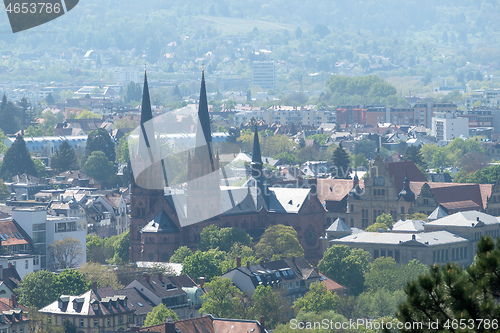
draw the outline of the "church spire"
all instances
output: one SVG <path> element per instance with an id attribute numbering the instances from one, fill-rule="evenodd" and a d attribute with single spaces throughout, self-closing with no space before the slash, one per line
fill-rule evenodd
<path id="1" fill-rule="evenodd" d="M 212 167 L 212 171 L 214 171 L 214 166 L 212 150 L 211 144 L 212 140 L 210 125 L 210 118 L 208 108 L 208 106 L 204 72 L 204 68 L 202 71 L 202 79 L 201 83 L 199 104 L 198 113 L 198 127 L 196 137 L 196 147 L 202 147 L 206 145 L 208 149 L 208 153 L 210 161 Z"/>
<path id="2" fill-rule="evenodd" d="M 153 118 L 152 115 L 152 111 L 151 107 L 149 89 L 148 87 L 147 74 L 145 70 L 144 82 L 143 91 L 142 101 L 141 116 L 141 125 L 142 125 Z"/>
<path id="3" fill-rule="evenodd" d="M 258 163 L 262 164 L 262 162 L 260 146 L 258 134 L 258 129 L 257 125 L 255 125 L 254 138 L 252 158 L 252 163 Z"/>
<path id="4" fill-rule="evenodd" d="M 254 137 L 253 149 L 252 156 L 252 161 L 251 165 L 252 171 L 252 177 L 259 181 L 262 176 L 262 164 L 263 166 L 262 160 L 260 146 L 258 134 L 258 129 L 257 125 L 255 126 Z"/>

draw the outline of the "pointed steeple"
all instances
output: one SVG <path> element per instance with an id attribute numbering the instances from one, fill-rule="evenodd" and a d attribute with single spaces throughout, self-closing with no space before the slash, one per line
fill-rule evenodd
<path id="1" fill-rule="evenodd" d="M 260 146 L 258 134 L 258 129 L 257 125 L 255 125 L 254 138 L 252 157 L 252 163 L 258 163 L 262 164 L 262 160 Z"/>
<path id="2" fill-rule="evenodd" d="M 211 144 L 212 140 L 210 125 L 210 118 L 208 108 L 204 70 L 202 70 L 202 79 L 201 83 L 199 104 L 198 113 L 198 125 L 196 137 L 196 147 L 202 147 L 206 145 L 208 147 L 208 151 L 210 162 L 213 170 L 214 168 L 213 157 Z"/>
<path id="3" fill-rule="evenodd" d="M 153 118 L 152 116 L 152 112 L 150 98 L 149 89 L 148 87 L 147 74 L 145 70 L 144 82 L 143 91 L 142 101 L 141 116 L 141 125 L 142 125 Z"/>

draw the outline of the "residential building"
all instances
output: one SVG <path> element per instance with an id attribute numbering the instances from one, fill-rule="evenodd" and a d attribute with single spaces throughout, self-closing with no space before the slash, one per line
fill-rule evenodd
<path id="1" fill-rule="evenodd" d="M 427 128 L 432 128 L 432 119 L 436 113 L 442 112 L 454 114 L 457 110 L 457 105 L 450 103 L 446 103 L 428 102 L 426 103 L 418 103 L 413 106 L 414 112 L 415 125 L 419 126 L 423 126 Z"/>
<path id="2" fill-rule="evenodd" d="M 450 141 L 458 137 L 462 137 L 466 138 L 469 137 L 469 120 L 466 118 L 457 118 L 456 114 L 449 113 L 445 112 L 440 112 L 435 114 L 432 120 L 432 136 L 436 137 L 437 141 Z"/>
<path id="3" fill-rule="evenodd" d="M 344 124 L 348 125 L 355 124 L 359 124 L 363 125 L 367 123 L 367 108 L 361 105 L 355 106 L 341 106 L 337 107 L 336 114 L 336 122 L 340 124 Z"/>
<path id="4" fill-rule="evenodd" d="M 40 269 L 47 269 L 51 267 L 51 260 L 49 246 L 55 242 L 68 238 L 75 238 L 81 243 L 81 253 L 76 260 L 78 267 L 86 262 L 86 246 L 87 224 L 85 218 L 77 217 L 56 216 L 48 215 L 47 210 L 43 207 L 34 207 L 32 208 L 14 208 L 12 211 L 12 218 L 26 233 L 33 241 L 34 250 L 40 254 Z"/>
<path id="5" fill-rule="evenodd" d="M 0 297 L 5 298 L 12 299 L 13 294 L 15 297 L 14 291 L 18 286 L 21 280 L 21 276 L 18 273 L 15 266 L 13 264 L 9 264 L 4 268 L 3 264 L 0 268 Z"/>
<path id="6" fill-rule="evenodd" d="M 277 71 L 276 66 L 274 61 L 253 61 L 252 68 L 252 84 L 255 86 L 259 86 L 265 90 L 270 90 L 277 91 Z"/>
<path id="7" fill-rule="evenodd" d="M 140 293 L 151 302 L 155 306 L 162 304 L 171 309 L 181 318 L 191 318 L 200 316 L 197 310 L 201 307 L 201 297 L 203 290 L 196 285 L 189 276 L 185 275 L 177 276 L 165 276 L 161 274 L 153 276 L 146 274 L 136 279 L 126 286 L 125 289 L 133 288 Z M 142 323 L 145 317 L 137 320 Z"/>
<path id="8" fill-rule="evenodd" d="M 135 308 L 131 306 L 127 296 L 119 296 L 105 297 L 99 294 L 98 290 L 92 289 L 81 295 L 75 296 L 62 295 L 55 301 L 39 310 L 39 312 L 48 315 L 48 320 L 51 324 L 62 325 L 65 320 L 70 321 L 76 328 L 77 332 L 86 333 L 90 333 L 106 331 L 110 331 L 114 332 L 127 330 L 133 324 Z"/>
<path id="9" fill-rule="evenodd" d="M 28 333 L 30 328 L 30 320 L 27 315 L 29 309 L 17 303 L 16 297 L 17 296 L 13 295 L 9 298 L 0 298 L 0 333 Z"/>
<path id="10" fill-rule="evenodd" d="M 240 332 L 263 333 L 269 332 L 265 328 L 264 316 L 261 318 L 260 322 L 255 320 L 236 319 L 218 318 L 209 315 L 203 317 L 163 323 L 158 325 L 147 327 L 132 327 L 131 332 L 169 333 L 183 333 L 200 332 L 207 333 L 230 332 Z"/>
<path id="11" fill-rule="evenodd" d="M 237 267 L 230 270 L 222 275 L 223 278 L 231 279 L 236 286 L 243 292 L 251 296 L 259 285 L 269 286 L 284 289 L 285 295 L 292 303 L 297 299 L 303 296 L 309 289 L 311 283 L 320 281 L 320 276 L 308 262 L 302 257 L 294 257 L 292 258 L 284 258 L 278 261 L 264 262 L 256 265 L 252 265 L 248 261 L 246 266 L 241 266 L 241 258 L 237 258 Z"/>

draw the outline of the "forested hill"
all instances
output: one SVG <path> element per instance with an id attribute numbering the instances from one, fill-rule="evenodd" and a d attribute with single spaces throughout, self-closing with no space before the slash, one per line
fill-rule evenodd
<path id="1" fill-rule="evenodd" d="M 212 1 L 192 0 L 187 1 L 169 0 L 148 0 L 144 1 L 130 0 L 81 0 L 78 6 L 66 15 L 50 23 L 20 34 L 11 34 L 4 7 L 0 21 L 1 40 L 5 47 L 12 46 L 65 48 L 69 47 L 96 48 L 117 47 L 123 50 L 144 47 L 154 42 L 160 44 L 178 39 L 181 34 L 210 33 L 224 33 L 239 32 L 239 29 L 230 29 L 231 24 L 236 25 L 238 21 L 222 22 L 228 29 L 221 28 L 217 23 L 219 18 L 239 18 L 242 26 L 248 25 L 249 32 L 254 28 L 249 20 L 256 20 L 273 24 L 277 30 L 286 28 L 292 32 L 299 26 L 304 31 L 315 31 L 321 34 L 366 30 L 378 37 L 403 38 L 415 33 L 430 36 L 438 40 L 442 38 L 443 32 L 454 33 L 446 42 L 453 43 L 466 43 L 492 45 L 500 44 L 498 31 L 500 30 L 500 2 L 496 0 L 369 0 L 362 1 L 334 0 L 216 0 Z M 39 34 L 52 34 L 52 38 L 40 38 Z"/>

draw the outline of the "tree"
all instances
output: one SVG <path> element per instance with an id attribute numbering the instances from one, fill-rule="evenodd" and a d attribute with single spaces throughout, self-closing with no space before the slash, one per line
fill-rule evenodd
<path id="1" fill-rule="evenodd" d="M 96 235 L 87 235 L 86 240 L 86 245 L 87 261 L 89 262 L 105 264 L 107 259 L 113 256 L 114 252 L 112 249 L 108 249 L 105 244 L 105 240 L 101 239 Z"/>
<path id="2" fill-rule="evenodd" d="M 19 129 L 19 125 L 17 119 L 18 115 L 22 113 L 22 110 L 9 101 L 7 101 L 5 94 L 2 99 L 2 103 L 0 106 L 0 127 L 4 133 L 9 134 L 16 133 Z"/>
<path id="3" fill-rule="evenodd" d="M 108 239 L 110 242 L 109 246 L 113 248 L 114 253 L 113 257 L 109 260 L 111 264 L 118 265 L 129 262 L 129 257 L 130 235 L 130 230 L 129 230 L 117 236 L 113 236 Z"/>
<path id="4" fill-rule="evenodd" d="M 342 147 L 341 143 L 334 152 L 332 157 L 332 161 L 334 166 L 334 172 L 332 173 L 332 177 L 336 178 L 349 179 L 350 169 L 350 157 L 346 150 Z"/>
<path id="5" fill-rule="evenodd" d="M 365 231 L 372 232 L 376 232 L 381 228 L 385 230 L 390 229 L 391 229 L 394 223 L 394 221 L 391 215 L 383 213 L 376 218 L 376 223 L 367 227 Z"/>
<path id="6" fill-rule="evenodd" d="M 186 258 L 193 254 L 193 252 L 186 246 L 182 246 L 180 247 L 174 251 L 173 255 L 170 258 L 170 262 L 173 263 L 183 263 L 183 262 L 185 259 Z"/>
<path id="7" fill-rule="evenodd" d="M 46 270 L 39 270 L 41 271 L 28 273 L 21 281 L 16 291 L 16 293 L 19 297 L 20 304 L 30 307 L 34 307 L 39 309 L 49 304 L 59 297 L 61 295 L 57 295 L 57 290 L 53 287 L 56 280 L 55 274 Z"/>
<path id="8" fill-rule="evenodd" d="M 186 257 L 183 263 L 182 273 L 194 278 L 205 277 L 206 281 L 211 281 L 213 278 L 222 274 L 221 264 L 225 259 L 225 253 L 221 251 L 215 249 L 211 249 L 204 252 L 197 250 L 193 255 Z"/>
<path id="9" fill-rule="evenodd" d="M 425 161 L 421 151 L 420 147 L 413 146 L 409 146 L 406 150 L 406 151 L 403 157 L 403 160 L 409 161 L 413 161 L 416 166 L 421 170 L 426 170 L 427 168 L 427 164 Z"/>
<path id="10" fill-rule="evenodd" d="M 165 323 L 166 319 L 170 318 L 172 321 L 176 321 L 180 320 L 176 313 L 172 310 L 168 308 L 163 304 L 159 304 L 159 305 L 154 307 L 151 312 L 148 313 L 144 322 L 144 327 L 147 327 L 157 325 L 164 323 Z"/>
<path id="11" fill-rule="evenodd" d="M 51 255 L 52 260 L 51 265 L 54 270 L 70 268 L 76 267 L 80 262 L 80 258 L 83 254 L 83 250 L 82 245 L 80 241 L 74 238 L 70 237 L 63 237 L 63 239 L 55 242 L 49 246 L 49 251 Z"/>
<path id="12" fill-rule="evenodd" d="M 47 177 L 47 173 L 46 166 L 40 159 L 34 159 L 33 162 L 35 166 L 37 176 L 41 178 L 43 178 Z"/>
<path id="13" fill-rule="evenodd" d="M 142 89 L 140 84 L 138 83 L 134 83 L 132 80 L 127 86 L 127 88 L 125 96 L 125 102 L 128 103 L 134 101 L 140 101 L 142 96 Z"/>
<path id="14" fill-rule="evenodd" d="M 280 289 L 274 290 L 270 286 L 258 285 L 251 298 L 252 305 L 250 311 L 254 319 L 259 320 L 263 315 L 266 319 L 266 327 L 273 328 L 278 324 L 287 321 L 287 313 L 290 309 L 288 301 L 282 297 Z"/>
<path id="15" fill-rule="evenodd" d="M 274 225 L 266 229 L 259 242 L 255 246 L 256 252 L 259 257 L 267 258 L 271 258 L 275 255 L 287 257 L 298 257 L 304 255 L 304 251 L 299 242 L 297 233 L 293 227 L 277 224 L 279 225 Z"/>
<path id="16" fill-rule="evenodd" d="M 90 131 L 88 137 L 85 149 L 85 153 L 84 162 L 90 157 L 93 152 L 98 151 L 102 151 L 109 161 L 114 162 L 116 157 L 115 150 L 115 146 L 109 133 L 103 128 L 98 128 L 100 129 Z"/>
<path id="17" fill-rule="evenodd" d="M 75 296 L 80 295 L 86 292 L 91 287 L 91 283 L 87 283 L 85 275 L 78 271 L 73 269 L 65 269 L 56 276 L 55 282 L 53 288 L 55 289 L 57 297 L 61 295 L 71 295 Z"/>
<path id="18" fill-rule="evenodd" d="M 202 251 L 219 248 L 221 250 L 227 252 L 231 250 L 233 244 L 238 243 L 245 245 L 251 245 L 251 239 L 249 235 L 244 230 L 237 228 L 220 228 L 214 225 L 211 225 L 205 228 L 204 228 L 200 235 L 200 240 L 198 245 L 198 249 Z"/>
<path id="19" fill-rule="evenodd" d="M 101 117 L 99 115 L 92 112 L 88 110 L 83 110 L 77 117 L 76 119 L 100 119 Z"/>
<path id="20" fill-rule="evenodd" d="M 64 140 L 54 154 L 51 159 L 51 167 L 59 172 L 59 173 L 64 171 L 71 170 L 75 170 L 79 169 L 77 157 L 75 151 L 72 147 L 67 140 Z"/>
<path id="21" fill-rule="evenodd" d="M 444 327 L 446 323 L 465 321 L 477 323 L 479 320 L 491 323 L 500 317 L 500 243 L 489 236 L 479 241 L 475 259 L 472 265 L 465 270 L 454 263 L 449 263 L 444 266 L 436 265 L 432 266 L 426 274 L 420 276 L 415 280 L 407 284 L 405 291 L 407 296 L 405 302 L 400 305 L 397 317 L 401 322 L 411 322 L 436 323 L 434 327 L 423 326 L 422 332 L 450 331 Z M 497 331 L 496 327 L 483 327 L 479 329 L 475 326 L 469 331 Z M 402 330 L 402 332 L 412 332 L 409 330 Z"/>
<path id="22" fill-rule="evenodd" d="M 33 176 L 37 176 L 35 165 L 26 147 L 25 141 L 21 135 L 17 135 L 16 139 L 12 145 L 7 151 L 4 158 L 2 165 L 0 169 L 0 174 L 3 179 L 9 179 L 14 176 L 25 173 Z"/>
<path id="23" fill-rule="evenodd" d="M 231 318 L 241 305 L 241 300 L 243 297 L 243 293 L 233 284 L 231 280 L 217 276 L 212 281 L 205 284 L 205 289 L 209 291 L 200 298 L 203 300 L 202 306 L 199 311 L 201 314 L 210 314 L 215 317 L 224 318 Z"/>
<path id="24" fill-rule="evenodd" d="M 82 169 L 86 174 L 95 179 L 99 181 L 103 181 L 107 180 L 114 175 L 115 170 L 114 165 L 106 156 L 104 152 L 100 151 L 94 151 L 86 161 Z"/>
<path id="25" fill-rule="evenodd" d="M 87 283 L 91 284 L 95 281 L 99 287 L 111 287 L 116 290 L 123 288 L 123 287 L 119 282 L 116 274 L 113 269 L 98 263 L 88 262 L 77 270 L 84 275 Z"/>
<path id="26" fill-rule="evenodd" d="M 298 299 L 294 302 L 293 308 L 296 313 L 300 311 L 307 312 L 313 312 L 317 313 L 325 311 L 336 310 L 340 302 L 339 296 L 328 291 L 325 286 L 322 282 L 316 282 L 311 284 L 308 292 L 302 297 Z"/>
<path id="27" fill-rule="evenodd" d="M 369 269 L 369 264 L 370 254 L 362 249 L 351 249 L 347 246 L 343 245 L 332 245 L 324 254 L 323 258 L 318 265 L 318 269 L 324 274 L 333 280 L 349 288 L 350 292 L 355 295 L 359 295 L 363 291 L 364 283 L 364 273 Z"/>
<path id="28" fill-rule="evenodd" d="M 365 274 L 365 284 L 367 291 L 373 292 L 382 288 L 392 292 L 399 290 L 403 290 L 407 283 L 414 279 L 418 278 L 419 275 L 423 274 L 428 270 L 427 266 L 422 264 L 416 260 L 413 260 L 404 265 L 398 265 L 394 259 L 390 257 L 379 257 L 372 262 L 369 269 Z"/>

